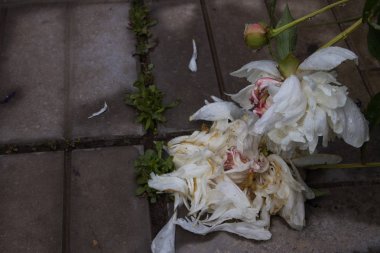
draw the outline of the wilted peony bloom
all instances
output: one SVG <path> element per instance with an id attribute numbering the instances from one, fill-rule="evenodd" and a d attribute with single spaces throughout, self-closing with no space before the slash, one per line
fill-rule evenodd
<path id="1" fill-rule="evenodd" d="M 182 204 L 187 208 L 188 214 L 186 218 L 177 218 L 176 213 L 152 243 L 152 252 L 172 252 L 173 246 L 174 223 L 194 233 L 203 235 L 214 231 L 227 231 L 249 239 L 262 240 L 268 240 L 272 236 L 269 231 L 270 221 L 270 215 L 280 214 L 294 229 L 301 229 L 304 225 L 304 199 L 314 197 L 300 177 L 294 178 L 292 174 L 299 175 L 288 166 L 282 158 L 274 154 L 266 156 L 258 150 L 258 139 L 248 134 L 250 119 L 246 114 L 237 119 L 230 118 L 236 108 L 232 106 L 226 106 L 225 102 L 214 99 L 218 101 L 208 104 L 208 108 L 220 107 L 219 113 L 220 119 L 214 123 L 208 131 L 195 131 L 191 136 L 183 136 L 175 138 L 168 143 L 168 153 L 172 156 L 177 169 L 171 173 L 163 175 L 151 175 L 149 186 L 160 191 L 174 193 L 176 207 Z M 202 117 L 204 110 L 195 114 L 198 117 Z M 223 120 L 221 115 L 225 115 Z"/>
<path id="2" fill-rule="evenodd" d="M 278 70 L 276 62 L 270 61 L 255 61 L 247 64 L 231 74 L 234 76 L 246 78 L 251 84 L 236 94 L 230 95 L 232 99 L 245 109 L 250 110 L 260 117 L 250 129 L 250 133 L 256 135 L 266 135 L 269 141 L 275 143 L 279 150 L 291 152 L 298 148 L 313 153 L 318 143 L 318 138 L 322 137 L 324 146 L 335 136 L 341 137 L 347 143 L 355 147 L 361 147 L 368 138 L 368 123 L 359 109 L 347 95 L 347 87 L 338 82 L 332 70 L 345 60 L 357 60 L 357 56 L 352 52 L 346 49 L 338 47 L 329 47 L 316 52 L 299 65 L 297 72 L 284 80 Z"/>

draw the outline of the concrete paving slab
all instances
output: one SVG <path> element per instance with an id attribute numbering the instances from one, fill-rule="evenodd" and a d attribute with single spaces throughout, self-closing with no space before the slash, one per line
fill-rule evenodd
<path id="1" fill-rule="evenodd" d="M 70 106 L 72 137 L 83 137 L 129 135 L 143 135 L 140 124 L 135 123 L 135 112 L 131 107 L 127 107 L 123 101 L 124 95 L 127 90 L 131 91 L 133 83 L 136 78 L 137 65 L 136 60 L 133 56 L 135 40 L 133 34 L 127 29 L 128 19 L 129 3 L 113 4 L 76 5 L 72 8 L 71 19 L 71 67 Z M 109 107 L 107 112 L 95 118 L 87 119 L 90 115 L 103 107 L 105 101 Z"/>
<path id="2" fill-rule="evenodd" d="M 64 106 L 64 63 L 64 9 L 59 6 L 39 6 L 33 7 L 29 6 L 24 8 L 8 8 L 2 43 L 0 62 L 0 75 L 1 79 L 0 96 L 1 100 L 15 92 L 15 96 L 6 104 L 0 104 L 0 116 L 2 120 L 0 127 L 0 143 L 21 141 L 25 142 L 46 139 L 56 139 L 63 138 Z"/>
<path id="3" fill-rule="evenodd" d="M 375 94 L 380 92 L 380 70 L 376 70 L 372 71 L 366 71 L 366 74 L 368 78 L 369 84 L 371 88 L 374 93 Z"/>
<path id="4" fill-rule="evenodd" d="M 333 183 L 342 184 L 351 183 L 380 182 L 380 168 L 361 168 L 359 169 L 329 169 L 307 170 L 306 183 L 312 186 L 329 184 Z M 329 145 L 329 147 L 320 149 L 319 153 L 335 154 L 339 155 L 343 158 L 342 163 L 361 163 L 361 153 L 360 149 L 352 147 L 341 140 L 337 140 Z M 379 151 L 380 145 L 379 138 L 377 137 L 380 132 L 377 129 L 372 135 L 367 147 L 364 158 L 364 162 L 378 162 L 380 155 Z"/>
<path id="5" fill-rule="evenodd" d="M 108 148 L 89 150 L 77 150 L 72 153 L 71 211 L 71 253 L 96 251 L 117 253 L 126 252 L 148 252 L 150 247 L 150 227 L 149 208 L 147 200 L 135 196 L 136 185 L 133 164 L 142 147 L 122 147 L 118 148 Z"/>
<path id="6" fill-rule="evenodd" d="M 185 0 L 181 1 L 169 0 L 147 2 L 151 9 L 151 14 L 153 18 L 158 20 L 159 24 L 152 28 L 154 35 L 158 40 L 159 44 L 151 54 L 151 60 L 155 67 L 154 73 L 156 85 L 165 93 L 165 101 L 170 102 L 180 98 L 181 104 L 173 109 L 167 111 L 166 116 L 168 122 L 158 129 L 162 133 L 193 129 L 198 128 L 199 123 L 190 123 L 188 120 L 190 115 L 204 105 L 204 100 L 209 98 L 210 95 L 220 96 L 213 63 L 206 31 L 201 9 L 200 2 L 195 0 Z M 192 39 L 195 39 L 198 49 L 198 71 L 193 73 L 187 68 L 192 54 Z"/>
<path id="7" fill-rule="evenodd" d="M 63 177 L 63 152 L 58 152 L 54 153 L 39 153 L 10 155 L 0 156 L 0 183 L 1 187 L 0 194 L 0 252 L 14 253 L 19 252 L 39 252 L 43 253 L 60 252 L 62 245 Z"/>
<path id="8" fill-rule="evenodd" d="M 368 51 L 367 44 L 367 39 L 368 25 L 362 25 L 361 27 L 351 34 L 350 34 L 346 40 L 351 48 L 356 53 L 360 56 L 359 61 L 359 65 L 361 69 L 365 69 L 369 68 L 380 67 L 380 63 L 373 57 L 372 57 Z M 341 21 L 360 17 L 362 14 L 363 8 L 366 1 L 364 0 L 357 0 L 355 1 L 350 1 L 345 4 L 334 9 L 338 20 Z M 349 23 L 343 23 L 342 28 L 344 29 L 350 26 L 353 22 Z"/>
<path id="9" fill-rule="evenodd" d="M 371 187 L 350 187 L 330 189 L 331 194 L 309 202 L 306 206 L 306 227 L 301 231 L 296 231 L 288 227 L 284 221 L 279 217 L 275 217 L 272 221 L 271 227 L 272 237 L 269 241 L 261 242 L 251 241 L 225 233 L 219 232 L 204 236 L 197 236 L 178 228 L 177 231 L 176 241 L 177 253 L 191 252 L 206 253 L 216 252 L 221 253 L 234 252 L 238 253 L 253 252 L 361 252 L 380 252 L 380 242 L 378 238 L 380 231 L 380 213 L 378 209 L 380 202 L 380 186 Z"/>

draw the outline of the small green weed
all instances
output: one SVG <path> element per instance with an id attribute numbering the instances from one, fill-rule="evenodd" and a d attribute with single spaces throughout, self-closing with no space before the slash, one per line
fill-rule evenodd
<path id="1" fill-rule="evenodd" d="M 148 54 L 151 49 L 155 47 L 156 43 L 150 42 L 150 38 L 152 37 L 152 33 L 150 32 L 149 28 L 157 24 L 157 20 L 152 20 L 149 16 L 149 9 L 144 5 L 142 1 L 136 0 L 132 2 L 132 7 L 129 12 L 130 23 L 129 24 L 129 29 L 133 31 L 135 35 L 137 40 L 136 51 L 136 55 L 144 56 Z"/>
<path id="2" fill-rule="evenodd" d="M 145 130 L 152 130 L 155 134 L 157 131 L 157 125 L 166 121 L 164 114 L 166 110 L 171 108 L 177 105 L 178 101 L 165 105 L 163 104 L 163 100 L 164 94 L 155 85 L 151 84 L 153 77 L 151 73 L 153 67 L 152 63 L 148 68 L 148 72 L 140 74 L 134 85 L 137 89 L 137 91 L 133 93 L 127 93 L 124 100 L 127 105 L 134 107 L 138 112 L 137 122 L 141 123 L 144 126 Z"/>
<path id="3" fill-rule="evenodd" d="M 136 175 L 138 187 L 136 191 L 136 195 L 140 196 L 144 196 L 148 197 L 151 203 L 155 203 L 157 200 L 157 191 L 153 189 L 148 186 L 148 181 L 152 172 L 159 175 L 171 172 L 175 169 L 174 164 L 171 157 L 164 158 L 163 149 L 163 142 L 162 141 L 158 142 L 155 142 L 155 150 L 150 149 L 146 150 L 144 154 L 137 159 L 134 164 L 136 171 L 137 175 Z"/>

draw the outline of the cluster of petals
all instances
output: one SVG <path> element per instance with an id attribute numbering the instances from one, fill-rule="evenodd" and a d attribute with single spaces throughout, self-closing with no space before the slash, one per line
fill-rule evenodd
<path id="1" fill-rule="evenodd" d="M 256 135 L 266 135 L 271 142 L 281 151 L 308 150 L 312 154 L 315 150 L 320 136 L 324 146 L 335 136 L 342 138 L 347 143 L 355 147 L 361 147 L 368 139 L 368 123 L 354 102 L 347 96 L 348 92 L 347 87 L 338 82 L 335 74 L 332 70 L 346 60 L 357 60 L 357 56 L 349 50 L 338 47 L 330 47 L 319 50 L 306 59 L 298 68 L 297 73 L 285 79 L 281 75 L 275 62 L 266 60 L 250 62 L 231 74 L 238 77 L 246 78 L 251 84 L 235 94 L 231 95 L 232 99 L 244 109 L 253 111 L 259 118 L 249 131 Z"/>

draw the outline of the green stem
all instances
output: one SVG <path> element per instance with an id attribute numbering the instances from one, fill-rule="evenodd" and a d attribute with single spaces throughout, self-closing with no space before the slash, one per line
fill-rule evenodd
<path id="1" fill-rule="evenodd" d="M 362 25 L 362 18 L 361 18 L 356 21 L 356 22 L 339 34 L 331 40 L 321 47 L 322 48 L 324 48 L 329 47 L 333 45 L 341 40 L 345 39 L 348 35 L 354 31 Z"/>
<path id="2" fill-rule="evenodd" d="M 323 26 L 333 25 L 338 24 L 351 23 L 358 20 L 361 17 L 354 17 L 356 18 L 352 18 L 343 20 L 339 20 L 335 22 L 329 22 L 314 24 L 302 25 L 302 27 L 307 28 Z"/>
<path id="3" fill-rule="evenodd" d="M 269 38 L 275 37 L 276 36 L 282 32 L 314 16 L 322 13 L 338 5 L 344 4 L 345 3 L 349 1 L 350 0 L 341 0 L 326 6 L 325 7 L 311 13 L 307 15 L 293 21 L 289 23 L 278 28 L 272 29 L 269 33 Z"/>
<path id="4" fill-rule="evenodd" d="M 342 169 L 361 168 L 368 168 L 379 167 L 380 169 L 380 162 L 374 162 L 372 163 L 360 163 L 342 164 L 333 164 L 317 165 L 309 167 L 308 169 Z"/>

